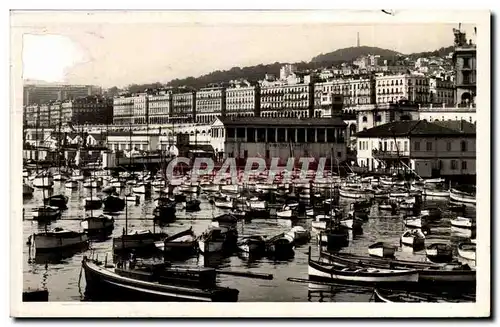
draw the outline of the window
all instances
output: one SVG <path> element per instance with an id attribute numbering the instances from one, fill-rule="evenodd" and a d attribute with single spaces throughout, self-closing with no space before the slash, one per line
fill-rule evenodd
<path id="1" fill-rule="evenodd" d="M 461 141 L 461 150 L 462 152 L 466 152 L 467 150 L 467 142 L 465 141 Z"/>
<path id="2" fill-rule="evenodd" d="M 414 150 L 416 151 L 420 151 L 420 143 L 419 141 L 415 141 L 414 146 Z"/>
<path id="3" fill-rule="evenodd" d="M 334 131 L 336 130 L 329 128 L 331 129 L 327 129 L 327 141 L 328 143 L 332 143 L 335 142 L 335 138 Z"/>
<path id="4" fill-rule="evenodd" d="M 447 142 L 446 145 L 446 147 L 447 151 L 451 151 L 451 142 Z"/>
<path id="5" fill-rule="evenodd" d="M 267 131 L 267 138 L 268 142 L 272 143 L 276 142 L 275 131 L 275 129 L 273 128 L 268 128 Z"/>
<path id="6" fill-rule="evenodd" d="M 455 160 L 451 160 L 451 169 L 453 170 L 457 169 L 457 161 Z"/>
<path id="7" fill-rule="evenodd" d="M 363 122 L 367 122 L 367 117 L 365 116 L 363 116 L 362 119 Z"/>
<path id="8" fill-rule="evenodd" d="M 462 170 L 466 170 L 467 168 L 467 161 L 462 161 L 461 164 Z"/>
<path id="9" fill-rule="evenodd" d="M 426 150 L 428 151 L 432 151 L 432 142 L 426 142 Z"/>
<path id="10" fill-rule="evenodd" d="M 286 130 L 283 128 L 278 128 L 277 133 L 277 141 L 280 142 L 286 142 L 285 133 Z"/>
<path id="11" fill-rule="evenodd" d="M 295 142 L 295 129 L 293 128 L 289 128 L 287 132 L 288 132 L 288 141 L 291 142 Z"/>
<path id="12" fill-rule="evenodd" d="M 319 128 L 317 131 L 317 141 L 320 142 L 325 142 L 325 129 L 323 128 Z"/>

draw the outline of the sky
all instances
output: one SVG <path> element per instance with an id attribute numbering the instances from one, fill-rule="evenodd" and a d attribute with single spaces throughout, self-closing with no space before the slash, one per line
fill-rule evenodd
<path id="1" fill-rule="evenodd" d="M 175 78 L 196 77 L 213 71 L 267 63 L 309 61 L 316 55 L 355 45 L 358 31 L 360 36 L 360 44 L 394 50 L 405 54 L 414 52 L 431 51 L 453 44 L 453 30 L 458 24 L 350 25 L 328 24 L 247 25 L 243 24 L 227 26 L 219 24 L 173 24 L 144 22 L 131 24 L 124 23 L 108 24 L 68 24 L 53 29 L 47 28 L 40 34 L 23 34 L 23 79 L 29 79 L 78 84 L 93 84 L 105 87 L 117 86 L 121 87 L 134 83 L 139 84 L 159 81 L 165 83 Z M 461 26 L 467 33 L 467 38 L 473 38 L 473 26 Z"/>

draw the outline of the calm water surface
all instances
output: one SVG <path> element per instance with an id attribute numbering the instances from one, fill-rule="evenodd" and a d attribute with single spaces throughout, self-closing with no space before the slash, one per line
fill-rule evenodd
<path id="1" fill-rule="evenodd" d="M 368 302 L 372 295 L 371 291 L 349 286 L 327 286 L 304 283 L 290 282 L 287 278 L 308 279 L 307 248 L 312 246 L 313 256 L 317 255 L 318 250 L 314 233 L 310 243 L 296 248 L 294 258 L 283 261 L 274 261 L 266 258 L 252 260 L 234 255 L 230 257 L 211 256 L 206 258 L 201 255 L 178 264 L 188 264 L 214 267 L 224 269 L 245 270 L 274 274 L 274 280 L 262 280 L 222 275 L 218 277 L 221 285 L 239 289 L 239 301 L 258 301 L 287 302 L 310 301 L 349 302 Z M 81 275 L 81 261 L 84 255 L 89 254 L 89 250 L 70 255 L 64 258 L 41 257 L 37 255 L 34 260 L 30 260 L 31 254 L 25 242 L 32 233 L 45 230 L 45 226 L 31 220 L 30 209 L 43 203 L 43 191 L 36 188 L 33 197 L 24 200 L 25 215 L 23 223 L 24 242 L 23 261 L 24 288 L 48 287 L 49 293 L 49 301 L 82 301 L 85 285 L 85 277 Z M 378 240 L 398 245 L 404 226 L 400 215 L 392 216 L 386 212 L 379 212 L 375 205 L 371 210 L 370 219 L 363 224 L 363 235 L 350 236 L 350 245 L 342 251 L 367 255 L 367 247 Z M 63 212 L 61 219 L 51 223 L 49 227 L 62 227 L 66 229 L 77 231 L 81 230 L 80 219 L 91 213 L 84 210 L 84 198 L 90 195 L 90 190 L 83 188 L 81 182 L 78 189 L 71 190 L 64 187 L 64 183 L 55 182 L 53 190 L 45 191 L 46 195 L 63 194 L 69 196 L 68 209 Z M 219 208 L 212 209 L 207 197 L 201 194 L 201 212 L 187 213 L 183 210 L 177 209 L 177 221 L 165 227 L 153 226 L 157 231 L 162 230 L 171 235 L 192 226 L 196 234 L 202 233 L 208 226 L 212 217 L 225 212 Z M 141 197 L 139 206 L 128 202 L 128 229 L 153 229 L 152 213 L 154 206 L 152 201 L 157 195 L 153 194 L 150 198 Z M 451 230 L 449 223 L 450 212 L 445 212 L 443 218 L 432 226 L 426 243 L 437 241 L 450 241 L 454 244 L 470 239 L 470 234 Z M 255 219 L 250 223 L 240 222 L 238 226 L 239 235 L 266 235 L 271 236 L 290 230 L 273 219 Z M 409 248 L 404 247 L 397 250 L 396 258 L 425 261 L 425 250 L 416 252 Z M 112 256 L 112 238 L 102 242 L 93 242 L 91 246 L 101 259 L 108 253 L 108 259 Z M 120 236 L 125 225 L 125 211 L 115 215 L 115 226 L 112 236 Z M 425 206 L 437 206 L 445 208 L 448 200 L 425 201 Z M 310 229 L 311 219 L 303 220 L 298 224 Z M 475 208 L 467 206 L 467 216 L 475 216 Z M 341 199 L 341 205 L 348 208 L 350 201 Z M 102 195 L 100 191 L 92 190 L 93 195 Z M 94 216 L 103 212 L 99 210 L 93 210 Z M 122 190 L 120 196 L 126 194 L 129 190 Z"/>

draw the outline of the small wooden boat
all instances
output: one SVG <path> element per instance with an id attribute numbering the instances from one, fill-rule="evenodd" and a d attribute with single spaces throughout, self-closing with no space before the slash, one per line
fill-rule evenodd
<path id="1" fill-rule="evenodd" d="M 340 187 L 339 190 L 339 195 L 342 197 L 356 199 L 360 199 L 365 197 L 369 194 L 359 189 L 350 188 L 346 187 Z"/>
<path id="2" fill-rule="evenodd" d="M 86 210 L 95 210 L 100 209 L 102 205 L 102 201 L 100 198 L 92 196 L 93 197 L 86 197 L 84 200 L 84 206 Z"/>
<path id="3" fill-rule="evenodd" d="M 102 202 L 104 206 L 103 210 L 107 212 L 115 212 L 122 211 L 125 207 L 126 204 L 125 199 L 121 198 L 116 195 L 112 194 L 107 196 L 102 200 Z"/>
<path id="4" fill-rule="evenodd" d="M 362 227 L 361 223 L 358 219 L 354 218 L 353 213 L 348 216 L 350 217 L 340 219 L 339 221 L 340 225 L 349 229 L 359 229 Z"/>
<path id="5" fill-rule="evenodd" d="M 57 207 L 46 206 L 42 206 L 37 208 L 32 209 L 32 214 L 33 220 L 41 221 L 54 220 L 60 217 L 61 215 L 61 210 Z"/>
<path id="6" fill-rule="evenodd" d="M 321 231 L 317 236 L 319 245 L 323 245 L 329 248 L 338 248 L 345 247 L 349 245 L 349 234 L 348 230 L 339 226 L 334 227 L 326 229 Z"/>
<path id="7" fill-rule="evenodd" d="M 236 228 L 237 226 L 238 218 L 235 216 L 231 214 L 223 214 L 221 215 L 213 218 L 211 222 L 211 226 L 216 227 L 221 227 Z"/>
<path id="8" fill-rule="evenodd" d="M 379 210 L 391 210 L 391 211 L 396 209 L 396 205 L 394 203 L 390 203 L 386 202 L 384 203 L 380 203 L 378 206 Z"/>
<path id="9" fill-rule="evenodd" d="M 235 247 L 237 240 L 238 234 L 236 229 L 230 227 L 224 226 L 215 227 L 211 225 L 208 230 L 203 233 L 200 237 L 198 241 L 198 246 L 201 253 L 206 254 L 231 250 Z"/>
<path id="10" fill-rule="evenodd" d="M 23 183 L 23 197 L 28 197 L 33 195 L 34 189 L 34 188 L 25 183 Z"/>
<path id="11" fill-rule="evenodd" d="M 82 262 L 86 283 L 85 296 L 94 300 L 121 301 L 164 301 L 211 302 L 236 302 L 238 297 L 239 290 L 217 286 L 216 282 L 217 278 L 216 270 L 212 268 L 196 267 L 192 268 L 186 267 L 172 267 L 167 263 L 145 265 L 141 264 L 125 267 L 123 263 L 119 263 L 120 268 L 108 265 L 98 261 L 89 259 L 85 256 Z"/>
<path id="12" fill-rule="evenodd" d="M 249 237 L 244 237 L 239 241 L 237 243 L 238 250 L 249 255 L 255 255 L 262 254 L 265 252 L 266 248 L 266 244 L 265 239 L 261 236 L 247 236 Z"/>
<path id="13" fill-rule="evenodd" d="M 236 205 L 234 201 L 228 197 L 224 197 L 226 198 L 218 198 L 214 199 L 214 205 L 219 208 L 226 209 L 232 209 L 236 208 Z"/>
<path id="14" fill-rule="evenodd" d="M 266 247 L 266 253 L 269 255 L 278 257 L 283 256 L 288 256 L 294 254 L 294 248 L 293 239 L 285 234 L 282 233 L 268 239 L 267 238 L 265 243 Z"/>
<path id="15" fill-rule="evenodd" d="M 62 228 L 57 227 L 52 230 L 48 231 L 39 233 L 35 233 L 31 235 L 28 241 L 29 245 L 33 244 L 34 247 L 37 252 L 51 251 L 55 251 L 77 247 L 84 246 L 88 244 L 88 239 L 87 234 L 83 233 L 66 230 Z"/>
<path id="16" fill-rule="evenodd" d="M 471 229 L 474 225 L 474 222 L 472 218 L 466 217 L 461 217 L 459 216 L 455 218 L 451 218 L 450 221 L 451 225 L 455 227 Z"/>
<path id="17" fill-rule="evenodd" d="M 163 223 L 172 222 L 176 219 L 176 206 L 175 202 L 170 202 L 168 203 L 164 203 L 156 207 L 153 211 L 153 213 L 154 219 L 163 222 Z"/>
<path id="18" fill-rule="evenodd" d="M 317 215 L 315 218 L 315 220 L 311 222 L 312 229 L 313 228 L 317 230 L 325 230 L 330 222 L 332 221 L 332 217 L 328 215 Z"/>
<path id="19" fill-rule="evenodd" d="M 33 186 L 39 188 L 52 188 L 54 183 L 53 178 L 49 173 L 43 172 L 42 173 L 35 175 L 33 180 L 32 183 Z"/>
<path id="20" fill-rule="evenodd" d="M 312 260 L 309 254 L 309 263 L 308 272 L 310 280 L 323 280 L 331 282 L 338 282 L 375 283 L 417 283 L 419 276 L 417 270 L 406 270 L 384 269 L 373 268 L 351 267 L 340 267 L 318 261 Z"/>
<path id="21" fill-rule="evenodd" d="M 68 198 L 67 196 L 60 194 L 56 195 L 54 195 L 50 197 L 44 199 L 44 204 L 54 207 L 57 207 L 62 210 L 67 208 Z"/>
<path id="22" fill-rule="evenodd" d="M 425 240 L 425 236 L 421 230 L 419 229 L 415 229 L 411 230 L 408 230 L 403 233 L 401 237 L 401 242 L 402 244 L 410 246 L 414 248 L 418 248 L 424 245 Z"/>
<path id="23" fill-rule="evenodd" d="M 300 244 L 307 243 L 310 239 L 310 232 L 303 227 L 301 226 L 294 226 L 291 230 L 286 233 L 292 239 L 295 244 Z"/>
<path id="24" fill-rule="evenodd" d="M 473 297 L 449 298 L 443 298 L 435 294 L 429 294 L 418 292 L 409 292 L 401 290 L 392 290 L 376 288 L 374 291 L 374 298 L 375 302 L 388 303 L 450 303 L 475 302 L 475 299 Z"/>
<path id="25" fill-rule="evenodd" d="M 306 216 L 310 217 L 314 217 L 315 215 L 314 209 L 312 207 L 311 209 L 307 209 L 306 212 Z"/>
<path id="26" fill-rule="evenodd" d="M 420 216 L 409 216 L 405 218 L 404 219 L 404 224 L 406 227 L 413 228 L 422 228 L 424 224 L 425 225 L 422 221 L 422 217 Z"/>
<path id="27" fill-rule="evenodd" d="M 162 241 L 156 242 L 157 248 L 163 251 L 167 255 L 190 255 L 196 253 L 198 248 L 198 244 L 196 236 L 191 227 L 190 228 L 182 231 L 173 235 L 167 237 Z"/>
<path id="28" fill-rule="evenodd" d="M 81 225 L 85 233 L 90 234 L 88 235 L 105 234 L 110 233 L 114 227 L 114 218 L 110 216 L 104 215 L 100 215 L 96 217 L 88 217 L 82 220 Z"/>
<path id="29" fill-rule="evenodd" d="M 111 179 L 109 183 L 109 186 L 112 186 L 118 189 L 120 189 L 124 187 L 125 183 L 121 180 L 118 178 L 113 178 L 115 179 Z"/>
<path id="30" fill-rule="evenodd" d="M 190 212 L 199 211 L 201 202 L 197 199 L 193 199 L 185 202 L 185 210 L 186 212 Z"/>
<path id="31" fill-rule="evenodd" d="M 197 185 L 182 185 L 178 186 L 178 191 L 184 193 L 198 193 L 200 189 L 201 188 Z"/>
<path id="32" fill-rule="evenodd" d="M 67 176 L 61 173 L 55 173 L 53 176 L 53 180 L 56 181 L 65 181 L 67 178 Z"/>
<path id="33" fill-rule="evenodd" d="M 373 244 L 368 247 L 368 252 L 370 256 L 382 257 L 383 258 L 390 258 L 394 257 L 395 252 L 397 248 L 397 247 L 390 245 L 386 244 L 383 242 L 378 242 Z"/>
<path id="34" fill-rule="evenodd" d="M 459 244 L 458 245 L 458 254 L 459 256 L 468 260 L 475 261 L 476 259 L 476 244 L 474 243 L 461 243 Z"/>
<path id="35" fill-rule="evenodd" d="M 207 193 L 218 192 L 220 191 L 220 186 L 216 184 L 213 184 L 209 183 L 211 184 L 207 184 L 201 185 L 202 192 L 203 191 Z"/>
<path id="36" fill-rule="evenodd" d="M 113 251 L 118 252 L 134 250 L 142 250 L 155 249 L 155 242 L 162 240 L 168 236 L 164 233 L 153 233 L 149 230 L 140 230 L 132 231 L 125 233 L 124 229 L 124 233 L 120 236 L 113 238 Z"/>
<path id="37" fill-rule="evenodd" d="M 433 197 L 446 198 L 450 197 L 450 191 L 448 190 L 442 190 L 433 188 L 433 189 L 428 188 L 424 188 L 422 191 L 423 196 L 429 197 Z"/>
<path id="38" fill-rule="evenodd" d="M 64 185 L 66 186 L 64 187 L 70 189 L 74 189 L 78 188 L 78 181 L 72 178 L 68 180 L 67 180 Z"/>
<path id="39" fill-rule="evenodd" d="M 475 204 L 476 204 L 476 198 L 475 194 L 464 192 L 454 189 L 450 189 L 450 200 L 453 201 L 462 203 Z"/>
<path id="40" fill-rule="evenodd" d="M 267 208 L 267 203 L 268 202 L 259 200 L 257 197 L 253 197 L 249 199 L 246 204 L 251 209 L 262 210 L 266 210 Z"/>
<path id="41" fill-rule="evenodd" d="M 441 243 L 433 243 L 426 247 L 426 254 L 428 259 L 433 262 L 440 263 L 446 263 L 451 261 L 453 256 L 453 252 L 451 246 L 447 244 Z"/>
<path id="42" fill-rule="evenodd" d="M 475 284 L 476 280 L 476 272 L 467 266 L 461 265 L 444 265 L 435 263 L 427 262 L 410 261 L 380 258 L 341 253 L 335 254 L 328 252 L 321 251 L 320 256 L 325 259 L 328 259 L 330 263 L 342 267 L 348 266 L 353 267 L 367 267 L 389 269 L 411 270 L 412 269 L 418 270 L 419 274 L 419 282 L 428 283 L 435 286 L 435 282 L 444 283 L 456 283 Z"/>

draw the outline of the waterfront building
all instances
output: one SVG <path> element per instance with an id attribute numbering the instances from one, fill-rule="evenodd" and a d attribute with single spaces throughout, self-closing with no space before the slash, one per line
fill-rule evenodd
<path id="1" fill-rule="evenodd" d="M 419 109 L 419 120 L 426 120 L 430 122 L 439 121 L 464 120 L 475 125 L 477 121 L 476 112 L 476 108 L 472 107 L 467 107 L 455 105 L 434 105 L 430 104 L 429 106 L 421 107 Z"/>
<path id="2" fill-rule="evenodd" d="M 195 121 L 198 123 L 212 123 L 218 117 L 224 117 L 226 113 L 226 88 L 219 86 L 214 86 L 200 89 L 196 93 L 196 112 Z"/>
<path id="3" fill-rule="evenodd" d="M 451 121 L 429 122 L 422 120 L 413 120 L 411 121 L 397 121 L 375 127 L 357 133 L 357 165 L 369 171 L 382 170 L 399 167 L 403 169 L 407 168 L 412 170 L 422 177 L 454 176 L 459 175 L 476 175 L 476 126 L 466 121 Z"/>
<path id="4" fill-rule="evenodd" d="M 314 85 L 311 83 L 302 83 L 300 84 L 285 84 L 263 85 L 260 92 L 261 96 L 260 101 L 260 116 L 268 118 L 281 118 L 314 117 Z"/>
<path id="5" fill-rule="evenodd" d="M 226 117 L 245 117 L 260 116 L 260 85 L 252 85 L 247 82 L 246 83 L 234 85 L 226 89 Z"/>
<path id="6" fill-rule="evenodd" d="M 172 96 L 171 92 L 164 90 L 150 94 L 147 95 L 147 102 L 148 122 L 150 125 L 161 124 L 167 124 L 170 120 L 170 114 L 172 110 Z"/>
<path id="7" fill-rule="evenodd" d="M 379 74 L 381 75 L 375 77 L 376 93 L 376 104 L 389 103 L 396 103 L 400 100 L 406 100 L 417 103 L 429 103 L 429 80 L 424 76 L 406 74 L 386 75 Z"/>
<path id="8" fill-rule="evenodd" d="M 193 90 L 177 90 L 172 93 L 172 100 L 171 111 L 169 121 L 174 122 L 177 124 L 182 123 L 194 123 L 196 116 L 196 92 Z"/>
<path id="9" fill-rule="evenodd" d="M 357 116 L 357 122 L 356 126 L 351 125 L 350 129 L 351 135 L 355 135 L 355 128 L 358 132 L 360 131 L 367 130 L 377 126 L 383 125 L 391 122 L 403 120 L 415 120 L 419 119 L 419 106 L 416 104 L 412 104 L 406 101 L 400 101 L 397 103 L 389 103 L 365 105 L 361 105 L 356 108 Z"/>
<path id="10" fill-rule="evenodd" d="M 144 93 L 137 94 L 128 94 L 113 98 L 113 124 L 120 125 L 139 125 L 146 124 L 147 110 L 147 95 Z"/>
<path id="11" fill-rule="evenodd" d="M 158 149 L 159 139 L 160 136 L 156 134 L 138 133 L 132 133 L 129 131 L 113 131 L 107 133 L 106 140 L 107 145 L 109 150 L 114 151 L 112 152 L 121 151 L 130 152 L 131 150 L 142 151 L 149 151 Z"/>
<path id="12" fill-rule="evenodd" d="M 221 157 L 226 158 L 233 157 L 239 159 L 245 159 L 249 157 L 260 157 L 265 159 L 278 158 L 285 161 L 289 157 L 313 157 L 317 159 L 321 157 L 332 157 L 340 162 L 346 161 L 346 125 L 341 118 L 306 118 L 302 119 L 292 118 L 282 118 L 274 120 L 263 117 L 249 117 L 234 119 L 227 117 L 218 119 L 212 124 L 211 133 L 211 144 L 217 154 Z"/>

